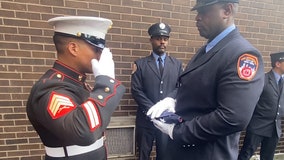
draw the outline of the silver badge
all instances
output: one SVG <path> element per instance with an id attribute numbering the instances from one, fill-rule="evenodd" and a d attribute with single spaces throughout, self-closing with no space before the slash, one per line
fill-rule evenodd
<path id="1" fill-rule="evenodd" d="M 160 29 L 165 29 L 165 24 L 164 23 L 160 23 L 159 25 Z"/>

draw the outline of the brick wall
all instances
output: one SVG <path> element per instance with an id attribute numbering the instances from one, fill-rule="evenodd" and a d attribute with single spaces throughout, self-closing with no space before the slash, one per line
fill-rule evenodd
<path id="1" fill-rule="evenodd" d="M 135 116 L 136 109 L 136 105 L 131 97 L 130 90 L 130 78 L 132 62 L 138 58 L 149 54 L 151 47 L 148 39 L 147 28 L 153 23 L 161 21 L 168 23 L 172 28 L 170 43 L 168 50 L 171 55 L 176 57 L 186 63 L 200 46 L 204 43 L 204 39 L 200 37 L 194 23 L 195 12 L 190 12 L 190 8 L 194 5 L 195 0 L 0 0 L 0 159 L 11 160 L 36 160 L 41 159 L 44 152 L 41 142 L 28 121 L 25 111 L 25 106 L 28 95 L 32 85 L 39 77 L 45 71 L 52 65 L 56 57 L 55 49 L 52 43 L 52 39 L 53 29 L 45 22 L 50 18 L 62 15 L 100 16 L 113 20 L 113 26 L 106 38 L 108 47 L 113 50 L 116 68 L 116 76 L 124 83 L 127 88 L 126 93 L 120 105 L 114 115 L 120 117 L 131 116 Z M 236 22 L 242 34 L 260 50 L 265 61 L 266 72 L 270 69 L 270 63 L 269 54 L 273 52 L 284 51 L 284 24 L 283 20 L 284 14 L 284 0 L 240 0 L 240 7 Z M 284 152 L 284 141 L 282 138 L 276 152 Z M 91 81 L 91 75 L 88 80 Z"/>

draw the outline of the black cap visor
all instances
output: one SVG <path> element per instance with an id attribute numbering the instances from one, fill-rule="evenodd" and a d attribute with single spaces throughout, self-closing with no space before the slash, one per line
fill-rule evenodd
<path id="1" fill-rule="evenodd" d="M 59 32 L 55 32 L 55 35 L 59 35 L 69 37 L 75 38 L 79 38 L 84 40 L 91 45 L 97 47 L 101 49 L 104 49 L 105 45 L 105 40 L 100 38 L 97 38 L 97 37 L 82 33 L 77 33 L 79 34 L 75 35 Z"/>

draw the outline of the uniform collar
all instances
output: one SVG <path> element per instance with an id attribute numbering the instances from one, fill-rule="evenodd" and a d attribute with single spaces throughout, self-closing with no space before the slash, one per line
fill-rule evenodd
<path id="1" fill-rule="evenodd" d="M 157 61 L 159 56 L 160 57 L 161 57 L 163 63 L 166 57 L 166 53 L 165 53 L 161 55 L 159 55 L 154 52 L 153 51 L 153 55 L 156 61 Z"/>
<path id="2" fill-rule="evenodd" d="M 272 70 L 274 74 L 277 84 L 282 75 L 280 75 L 273 70 Z"/>
<path id="3" fill-rule="evenodd" d="M 69 77 L 75 81 L 79 82 L 83 82 L 81 83 L 85 82 L 86 78 L 86 74 L 79 73 L 79 72 L 68 66 L 58 60 L 56 60 L 54 64 L 53 68 L 57 70 L 63 74 L 67 75 Z"/>
<path id="4" fill-rule="evenodd" d="M 212 41 L 207 44 L 206 49 L 206 53 L 216 45 L 217 45 L 218 41 L 219 42 L 231 32 L 235 29 L 236 29 L 236 28 L 235 24 L 234 24 L 230 26 L 225 29 L 225 30 L 215 37 Z"/>

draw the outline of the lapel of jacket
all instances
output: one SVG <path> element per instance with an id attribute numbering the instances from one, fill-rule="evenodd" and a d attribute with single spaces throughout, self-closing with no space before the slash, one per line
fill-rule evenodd
<path id="1" fill-rule="evenodd" d="M 281 94 L 280 93 L 277 82 L 276 81 L 273 71 L 271 70 L 268 74 L 269 83 L 273 86 L 272 87 L 277 94 Z"/>
<path id="2" fill-rule="evenodd" d="M 215 56 L 218 51 L 225 46 L 227 42 L 237 34 L 239 34 L 239 32 L 235 29 L 225 37 L 218 43 L 212 49 L 206 53 L 201 57 L 199 57 L 196 61 L 196 58 L 200 52 L 202 52 L 204 46 L 201 47 L 198 51 L 193 57 L 188 64 L 183 73 L 181 76 L 182 76 L 193 70 L 194 70 L 200 66 L 206 63 L 214 56 Z"/>
<path id="3" fill-rule="evenodd" d="M 200 54 L 203 50 L 205 46 L 202 46 L 190 61 L 184 71 L 182 75 L 181 76 L 188 73 L 188 72 L 192 72 L 190 71 L 194 70 L 200 66 L 201 66 L 209 61 L 217 52 L 220 48 L 219 47 L 215 47 L 213 48 L 208 52 L 203 55 L 197 59 L 195 59 L 199 56 L 197 55 Z"/>
<path id="4" fill-rule="evenodd" d="M 149 66 L 155 74 L 157 76 L 160 78 L 161 78 L 159 71 L 157 67 L 157 65 L 154 57 L 152 54 L 149 56 L 148 56 L 147 60 L 148 58 L 147 62 Z"/>

